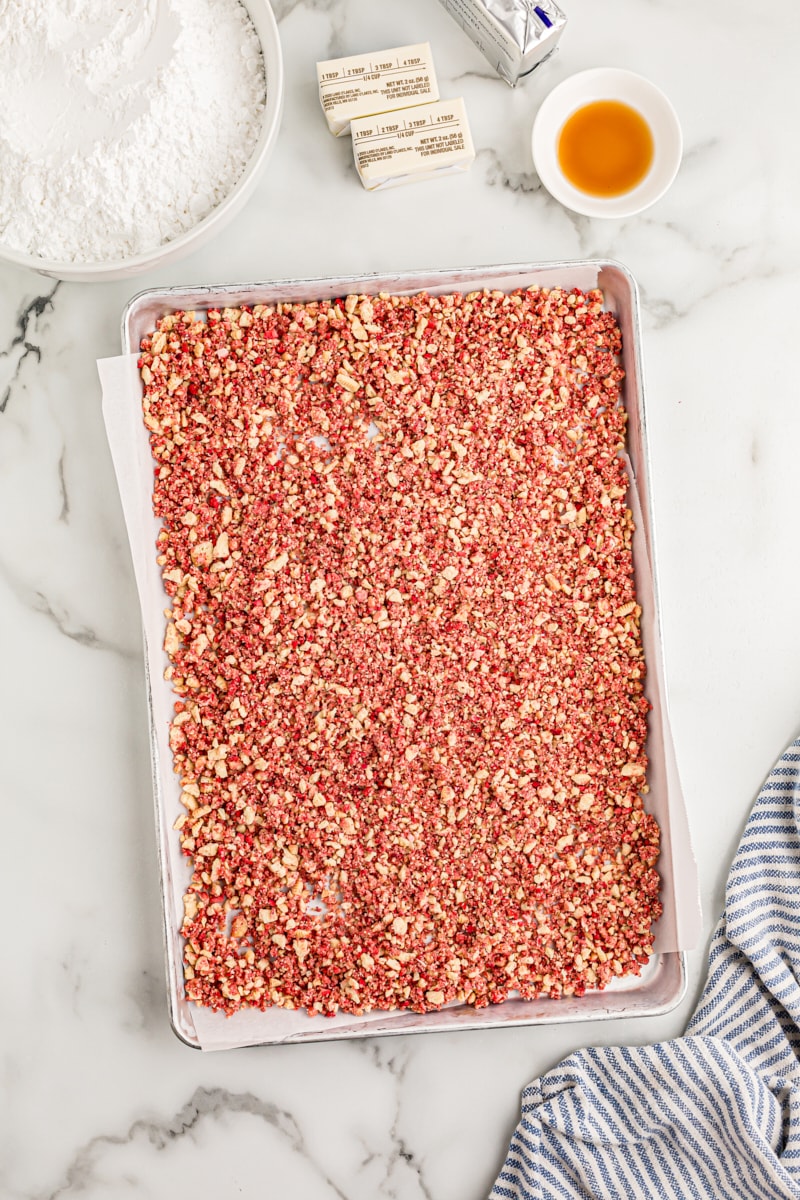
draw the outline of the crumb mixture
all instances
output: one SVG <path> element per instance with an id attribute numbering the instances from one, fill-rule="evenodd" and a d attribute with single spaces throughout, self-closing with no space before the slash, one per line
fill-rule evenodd
<path id="1" fill-rule="evenodd" d="M 532 291 L 348 298 L 166 316 L 142 345 L 145 415 L 155 460 L 154 508 L 162 523 L 157 557 L 170 600 L 165 643 L 176 701 L 170 736 L 185 811 L 176 824 L 194 872 L 184 902 L 186 996 L 225 1013 L 276 1005 L 327 1014 L 404 1008 L 425 1012 L 459 1000 L 479 1007 L 510 996 L 573 996 L 639 970 L 652 951 L 652 922 L 660 915 L 657 822 L 643 809 L 647 704 L 626 495 L 619 331 L 599 292 Z"/>

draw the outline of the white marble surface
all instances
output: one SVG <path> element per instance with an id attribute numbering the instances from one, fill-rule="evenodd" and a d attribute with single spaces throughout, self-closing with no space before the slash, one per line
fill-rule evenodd
<path id="1" fill-rule="evenodd" d="M 287 113 L 268 171 L 240 220 L 192 258 L 131 282 L 71 286 L 0 266 L 0 601 L 4 954 L 0 1017 L 3 1099 L 0 1194 L 10 1200 L 252 1197 L 479 1200 L 489 1191 L 517 1116 L 520 1088 L 564 1054 L 587 1042 L 651 1041 L 682 1031 L 704 972 L 704 945 L 690 955 L 690 993 L 677 1010 L 660 1018 L 200 1055 L 178 1043 L 167 1023 L 138 610 L 127 544 L 102 424 L 95 358 L 117 353 L 120 311 L 131 293 L 150 285 L 612 255 L 632 268 L 643 294 L 647 391 L 667 668 L 677 749 L 700 870 L 706 940 L 721 903 L 728 864 L 759 783 L 800 724 L 800 556 L 797 539 L 800 396 L 797 382 L 800 164 L 796 144 L 800 96 L 793 81 L 800 44 L 800 16 L 792 0 L 755 8 L 741 0 L 564 0 L 570 20 L 558 56 L 514 92 L 499 81 L 434 0 L 277 0 L 287 72 Z M 686 156 L 677 181 L 661 203 L 637 218 L 606 223 L 573 217 L 543 193 L 532 170 L 528 132 L 540 99 L 567 74 L 595 65 L 625 66 L 649 76 L 671 96 L 683 124 Z M 469 175 L 370 196 L 356 181 L 348 141 L 330 138 L 317 105 L 313 63 L 326 56 L 430 39 L 444 94 L 465 96 L 479 156 Z"/>

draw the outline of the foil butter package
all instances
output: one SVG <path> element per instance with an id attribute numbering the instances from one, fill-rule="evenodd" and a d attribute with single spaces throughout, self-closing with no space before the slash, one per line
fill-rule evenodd
<path id="1" fill-rule="evenodd" d="M 439 0 L 444 7 L 470 38 L 501 77 L 511 86 L 515 86 L 519 79 L 530 73 L 553 53 L 566 24 L 566 16 L 552 0 Z"/>

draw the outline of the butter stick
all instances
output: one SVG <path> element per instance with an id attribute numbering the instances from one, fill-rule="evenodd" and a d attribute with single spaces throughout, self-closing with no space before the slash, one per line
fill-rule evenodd
<path id="1" fill-rule="evenodd" d="M 406 108 L 438 99 L 439 92 L 429 43 L 423 43 L 373 53 L 325 61 L 317 64 L 320 101 L 330 129 L 338 137 L 347 132 L 353 119 L 384 112 Z"/>
<path id="2" fill-rule="evenodd" d="M 474 159 L 475 154 L 463 100 L 459 98 L 440 101 L 408 109 L 355 120 L 350 124 L 356 168 L 365 188 L 374 190 L 450 173 L 467 171 Z"/>
<path id="3" fill-rule="evenodd" d="M 499 75 L 512 86 L 544 62 L 553 52 L 566 24 L 566 16 L 553 0 L 439 0 L 443 6 L 471 39 Z"/>

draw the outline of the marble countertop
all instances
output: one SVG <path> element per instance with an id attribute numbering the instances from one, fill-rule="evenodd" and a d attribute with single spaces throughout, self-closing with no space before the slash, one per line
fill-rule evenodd
<path id="1" fill-rule="evenodd" d="M 66 284 L 0 265 L 0 573 L 2 797 L 7 958 L 0 997 L 4 1104 L 0 1194 L 12 1200 L 219 1197 L 373 1200 L 481 1200 L 491 1187 L 517 1119 L 520 1088 L 566 1053 L 588 1043 L 656 1041 L 682 1032 L 704 974 L 706 941 L 722 904 L 727 869 L 752 801 L 775 758 L 800 728 L 800 555 L 797 550 L 798 475 L 797 290 L 800 280 L 800 165 L 792 132 L 800 125 L 800 95 L 792 83 L 800 43 L 800 15 L 791 0 L 756 9 L 739 1 L 563 0 L 570 20 L 557 56 L 514 91 L 499 80 L 435 0 L 277 0 L 288 87 L 278 145 L 255 195 L 236 222 L 194 256 L 126 283 Z M 629 266 L 642 288 L 647 399 L 666 662 L 674 734 L 701 879 L 705 938 L 689 956 L 689 994 L 663 1017 L 201 1054 L 182 1045 L 168 1027 L 139 614 L 129 553 L 102 421 L 95 359 L 119 353 L 119 319 L 127 298 L 146 286 L 593 257 L 614 257 Z M 653 209 L 626 221 L 587 220 L 565 211 L 540 188 L 530 159 L 530 125 L 544 95 L 569 73 L 599 65 L 627 67 L 649 77 L 671 97 L 683 125 L 686 155 L 675 185 Z M 314 66 L 318 58 L 429 39 L 444 95 L 464 95 L 478 153 L 470 174 L 379 194 L 366 194 L 354 174 L 349 141 L 330 138 L 317 103 Z"/>

